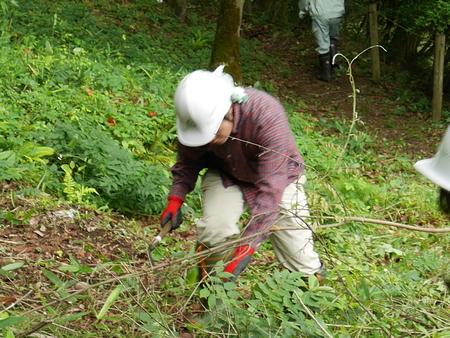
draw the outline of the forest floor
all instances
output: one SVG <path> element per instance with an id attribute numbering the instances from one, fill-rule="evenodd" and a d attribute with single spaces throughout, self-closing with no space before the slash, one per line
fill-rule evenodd
<path id="1" fill-rule="evenodd" d="M 394 150 L 407 156 L 412 160 L 434 156 L 445 129 L 442 124 L 433 124 L 431 120 L 431 109 L 425 114 L 414 112 L 415 102 L 410 102 L 411 109 L 405 106 L 405 102 L 399 99 L 398 89 L 391 79 L 385 77 L 386 70 L 382 66 L 380 83 L 374 83 L 371 78 L 370 49 L 352 63 L 352 72 L 356 89 L 356 109 L 359 121 L 356 128 L 366 133 L 378 144 L 380 152 L 392 155 Z M 333 71 L 333 80 L 329 82 L 318 81 L 315 77 L 320 72 L 319 63 L 314 48 L 314 40 L 311 33 L 304 30 L 304 25 L 297 36 L 280 32 L 265 35 L 260 38 L 265 52 L 284 65 L 291 68 L 291 73 L 284 72 L 282 67 L 268 67 L 269 71 L 264 76 L 266 81 L 272 83 L 279 92 L 282 100 L 287 100 L 291 97 L 300 97 L 306 105 L 299 108 L 299 112 L 309 114 L 317 118 L 337 119 L 341 123 L 349 124 L 353 118 L 353 91 L 347 71 L 348 67 L 347 61 L 341 56 L 336 57 L 340 65 L 339 71 Z M 344 35 L 339 42 L 339 51 L 351 61 L 355 55 L 364 51 L 369 46 L 362 46 L 352 41 L 346 40 Z M 380 54 L 384 53 L 380 48 Z"/>
<path id="2" fill-rule="evenodd" d="M 0 267 L 10 264 L 12 261 L 41 262 L 52 260 L 61 264 L 70 264 L 69 253 L 83 266 L 96 266 L 103 261 L 117 261 L 126 257 L 138 271 L 148 268 L 148 260 L 145 247 L 150 238 L 138 230 L 148 226 L 157 234 L 157 217 L 137 222 L 135 233 L 125 232 L 122 227 L 129 221 L 120 215 L 105 215 L 96 211 L 65 204 L 54 207 L 55 203 L 48 203 L 48 206 L 36 204 L 35 200 L 11 194 L 17 186 L 5 184 L 0 189 L 0 210 L 13 210 L 18 213 L 35 210 L 26 226 L 12 220 L 0 219 L 8 225 L 0 228 Z M 293 36 L 271 33 L 260 37 L 265 53 L 292 69 L 288 75 L 280 71 L 281 68 L 268 66 L 267 74 L 263 75 L 264 80 L 272 83 L 277 90 L 282 101 L 299 95 L 306 105 L 300 110 L 317 118 L 337 119 L 342 123 L 351 121 L 353 113 L 352 89 L 344 68 L 328 83 L 316 80 L 315 76 L 319 69 L 312 40 L 307 39 L 299 40 Z M 407 111 L 400 115 L 394 113 L 399 109 L 394 97 L 395 89 L 391 83 L 374 84 L 369 77 L 370 71 L 364 71 L 363 67 L 371 67 L 368 61 L 355 62 L 355 82 L 359 92 L 357 96 L 357 109 L 361 123 L 356 127 L 368 133 L 380 146 L 380 150 L 388 154 L 394 149 L 401 153 L 405 153 L 412 161 L 422 157 L 429 157 L 434 154 L 444 129 L 441 125 L 435 128 L 424 128 L 425 124 L 431 125 L 430 116 L 422 116 Z M 53 297 L 54 291 L 45 283 L 40 264 L 27 264 L 21 270 L 20 277 L 13 280 L 0 276 L 3 280 L 0 292 L 0 310 L 18 301 L 30 289 L 34 292 L 22 301 L 23 306 L 28 309 L 42 305 L 42 299 Z M 194 231 L 180 231 L 172 236 L 183 237 L 195 237 Z M 345 39 L 342 39 L 341 49 L 344 54 L 347 48 Z M 15 284 L 19 281 L 24 281 L 23 292 Z M 95 316 L 92 321 L 86 320 L 86 331 L 95 320 Z M 301 54 L 297 51 L 304 49 L 311 52 Z M 141 243 L 140 249 L 136 249 L 137 243 Z M 100 228 L 98 224 L 109 225 Z M 184 337 L 190 336 L 186 332 Z"/>

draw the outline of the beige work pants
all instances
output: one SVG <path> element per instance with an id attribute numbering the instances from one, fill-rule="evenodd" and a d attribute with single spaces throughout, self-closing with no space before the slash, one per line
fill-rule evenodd
<path id="1" fill-rule="evenodd" d="M 291 183 L 284 191 L 278 220 L 275 224 L 281 228 L 299 227 L 299 230 L 286 230 L 273 232 L 269 237 L 277 258 L 283 266 L 291 271 L 299 271 L 308 275 L 316 273 L 321 268 L 321 262 L 319 256 L 314 249 L 313 236 L 312 231 L 308 228 L 303 220 L 307 221 L 309 210 L 302 184 L 307 181 L 303 175 L 298 182 Z M 238 223 L 247 206 L 242 192 L 239 186 L 235 185 L 225 188 L 219 173 L 210 169 L 204 176 L 201 187 L 203 192 L 203 216 L 197 223 L 198 242 L 208 247 L 214 247 L 238 237 L 241 232 Z"/>

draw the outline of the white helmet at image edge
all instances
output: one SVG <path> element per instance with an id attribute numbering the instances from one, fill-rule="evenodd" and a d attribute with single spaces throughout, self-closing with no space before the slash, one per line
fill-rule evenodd
<path id="1" fill-rule="evenodd" d="M 445 190 L 450 191 L 450 126 L 448 126 L 440 145 L 438 150 L 436 154 L 433 158 L 420 160 L 414 164 L 414 168 L 422 174 L 431 181 L 437 185 Z"/>
<path id="2" fill-rule="evenodd" d="M 224 117 L 230 109 L 232 102 L 231 98 L 234 87 L 232 76 L 222 72 L 225 66 L 220 66 L 216 71 L 212 72 L 201 70 L 195 71 L 189 74 L 180 82 L 175 93 L 174 100 L 177 122 L 177 132 L 179 141 L 185 146 L 196 147 L 208 144 L 214 137 L 222 122 Z"/>

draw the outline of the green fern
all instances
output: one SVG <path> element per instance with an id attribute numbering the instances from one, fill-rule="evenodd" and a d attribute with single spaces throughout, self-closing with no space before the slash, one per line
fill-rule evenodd
<path id="1" fill-rule="evenodd" d="M 65 172 L 65 175 L 63 181 L 64 188 L 63 192 L 65 193 L 67 197 L 70 201 L 78 203 L 82 203 L 83 199 L 86 195 L 95 194 L 99 195 L 95 188 L 86 187 L 76 182 L 73 177 L 73 171 L 75 168 L 75 163 L 70 161 L 70 164 L 65 164 L 61 165 L 61 169 Z"/>

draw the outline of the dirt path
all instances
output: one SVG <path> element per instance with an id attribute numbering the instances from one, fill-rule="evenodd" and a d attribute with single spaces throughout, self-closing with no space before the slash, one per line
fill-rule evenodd
<path id="1" fill-rule="evenodd" d="M 404 103 L 396 99 L 396 87 L 382 74 L 382 83 L 376 84 L 371 81 L 371 64 L 367 57 L 371 55 L 369 51 L 355 61 L 352 66 L 355 85 L 358 91 L 356 98 L 356 110 L 361 123 L 358 124 L 358 129 L 365 132 L 382 147 L 388 143 L 390 148 L 385 151 L 396 150 L 407 155 L 411 160 L 433 156 L 441 139 L 445 128 L 443 124 L 436 125 L 431 122 L 431 111 L 425 116 L 411 110 Z M 342 68 L 334 75 L 334 79 L 328 83 L 316 80 L 315 76 L 319 71 L 318 60 L 314 50 L 313 40 L 308 32 L 303 32 L 298 37 L 280 33 L 264 37 L 263 43 L 266 53 L 283 62 L 293 70 L 290 74 L 282 73 L 274 67 L 270 67 L 270 72 L 265 76 L 279 91 L 281 97 L 288 100 L 290 96 L 300 96 L 307 106 L 304 112 L 318 118 L 338 119 L 341 124 L 351 122 L 353 114 L 353 100 L 351 96 L 353 91 L 346 71 L 347 65 L 342 57 L 338 58 Z M 340 52 L 345 55 L 355 54 L 354 43 L 341 39 L 340 44 Z M 368 46 L 361 46 L 358 53 L 364 50 Z M 414 108 L 414 101 L 409 107 Z"/>

